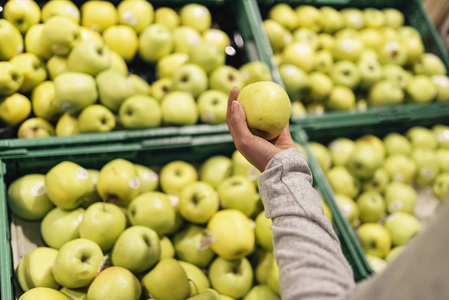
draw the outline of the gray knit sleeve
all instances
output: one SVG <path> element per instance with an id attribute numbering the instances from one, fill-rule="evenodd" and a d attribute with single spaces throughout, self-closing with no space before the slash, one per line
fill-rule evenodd
<path id="1" fill-rule="evenodd" d="M 268 164 L 265 170 L 259 177 L 258 181 L 259 189 L 265 208 L 266 217 L 271 218 L 273 222 L 272 227 L 275 258 L 280 269 L 280 284 L 282 300 L 329 299 L 344 299 L 351 293 L 355 286 L 352 270 L 350 266 L 342 253 L 339 242 L 330 222 L 325 215 L 317 193 L 312 184 L 313 180 L 311 172 L 301 150 L 292 148 L 278 153 Z"/>

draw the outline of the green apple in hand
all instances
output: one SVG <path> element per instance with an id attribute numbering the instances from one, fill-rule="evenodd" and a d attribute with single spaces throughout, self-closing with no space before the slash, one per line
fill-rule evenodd
<path id="1" fill-rule="evenodd" d="M 178 207 L 179 212 L 184 219 L 195 224 L 202 224 L 207 223 L 211 216 L 219 210 L 219 202 L 218 195 L 215 189 L 211 184 L 200 181 L 187 184 L 181 191 Z"/>
<path id="2" fill-rule="evenodd" d="M 212 262 L 208 269 L 208 274 L 212 287 L 220 293 L 227 295 L 236 299 L 243 297 L 251 288 L 253 284 L 254 274 L 253 269 L 247 258 L 243 257 L 238 259 L 228 260 L 221 257 L 217 257 Z"/>
<path id="3" fill-rule="evenodd" d="M 200 94 L 197 98 L 197 101 L 199 113 L 199 117 L 202 122 L 208 124 L 220 124 L 225 122 L 227 107 L 228 95 L 221 91 L 217 90 L 208 89 Z"/>
<path id="4" fill-rule="evenodd" d="M 82 109 L 78 116 L 78 120 L 79 128 L 81 133 L 96 132 L 108 132 L 113 130 L 116 126 L 116 122 L 114 114 L 105 106 L 100 104 L 92 104 L 87 106 Z"/>
<path id="5" fill-rule="evenodd" d="M 124 159 L 118 158 L 110 161 L 101 168 L 97 183 L 97 190 L 101 198 L 106 201 L 116 204 L 120 206 L 127 207 L 131 200 L 140 194 L 140 180 L 135 165 L 131 162 Z"/>
<path id="6" fill-rule="evenodd" d="M 167 258 L 158 262 L 155 267 L 143 276 L 141 283 L 144 288 L 153 298 L 161 300 L 183 300 L 188 298 L 190 294 L 190 284 L 186 273 L 179 262 L 175 259 L 171 258 Z"/>
<path id="7" fill-rule="evenodd" d="M 53 136 L 55 132 L 52 124 L 46 120 L 42 118 L 36 117 L 31 117 L 33 118 L 26 119 L 20 126 L 18 130 L 18 138 L 33 138 Z"/>
<path id="8" fill-rule="evenodd" d="M 16 275 L 21 289 L 25 292 L 36 287 L 44 287 L 58 289 L 60 285 L 55 280 L 52 270 L 53 265 L 59 250 L 48 247 L 37 247 L 25 254 L 20 260 L 16 271 Z"/>
<path id="9" fill-rule="evenodd" d="M 390 250 L 392 246 L 392 238 L 387 228 L 380 224 L 376 223 L 363 223 L 356 231 L 357 235 L 366 254 L 373 255 L 380 258 L 384 258 Z"/>
<path id="10" fill-rule="evenodd" d="M 67 56 L 76 44 L 81 41 L 81 36 L 80 27 L 78 23 L 74 22 L 71 18 L 61 15 L 57 15 L 47 20 L 44 24 L 45 24 L 42 34 L 43 42 L 47 44 L 50 48 L 53 54 L 61 56 Z"/>
<path id="11" fill-rule="evenodd" d="M 366 223 L 371 222 L 375 223 L 381 220 L 387 211 L 386 206 L 384 199 L 380 193 L 373 191 L 367 191 L 359 195 L 356 201 L 360 214 L 359 217 L 361 222 Z"/>
<path id="12" fill-rule="evenodd" d="M 156 8 L 154 12 L 154 23 L 163 25 L 172 30 L 180 26 L 180 15 L 179 17 L 177 10 L 176 12 L 173 8 L 162 6 L 157 8 Z"/>
<path id="13" fill-rule="evenodd" d="M 398 246 L 407 244 L 411 239 L 421 232 L 422 227 L 420 222 L 414 215 L 404 212 L 394 212 L 387 217 L 384 223 L 384 226 L 389 233 L 390 234 L 393 246 Z"/>
<path id="14" fill-rule="evenodd" d="M 22 85 L 24 80 L 24 76 L 17 66 L 10 62 L 4 61 L 0 61 L 0 96 L 8 96 L 13 94 L 19 90 Z"/>
<path id="15" fill-rule="evenodd" d="M 69 71 L 86 73 L 95 77 L 98 74 L 105 69 L 109 68 L 111 60 L 108 46 L 104 42 L 92 41 L 82 41 L 75 45 L 68 55 L 67 66 Z"/>
<path id="16" fill-rule="evenodd" d="M 398 211 L 401 211 L 413 214 L 415 209 L 416 204 L 418 199 L 418 194 L 416 190 L 410 185 L 405 183 L 399 182 L 390 182 L 386 187 L 384 193 L 384 197 L 388 212 L 391 213 Z"/>
<path id="17" fill-rule="evenodd" d="M 80 111 L 87 106 L 93 104 L 97 101 L 98 97 L 97 85 L 93 76 L 85 73 L 77 72 L 66 72 L 59 75 L 54 79 L 55 91 L 55 102 L 64 112 L 75 113 Z"/>
<path id="18" fill-rule="evenodd" d="M 198 121 L 199 115 L 198 106 L 193 95 L 186 91 L 179 91 L 175 91 L 169 92 L 162 98 L 161 105 L 162 112 L 163 118 L 163 124 L 168 125 L 195 125 Z"/>
<path id="19" fill-rule="evenodd" d="M 218 255 L 223 258 L 229 260 L 239 259 L 247 255 L 253 251 L 255 244 L 255 233 L 250 219 L 240 211 L 235 209 L 223 209 L 215 213 L 209 221 L 207 225 L 207 229 L 213 237 L 213 242 L 211 245 L 212 250 Z"/>
<path id="20" fill-rule="evenodd" d="M 222 181 L 230 176 L 232 171 L 232 161 L 229 157 L 222 155 L 216 155 L 210 157 L 203 162 L 200 167 L 199 174 L 199 179 L 204 182 L 211 184 L 216 189 Z"/>
<path id="21" fill-rule="evenodd" d="M 56 281 L 62 286 L 70 288 L 77 288 L 89 285 L 94 279 L 103 260 L 103 254 L 101 249 L 95 242 L 85 239 L 79 238 L 67 242 L 60 248 L 55 260 L 53 267 L 53 274 Z"/>
<path id="22" fill-rule="evenodd" d="M 45 186 L 45 175 L 41 174 L 27 174 L 16 179 L 8 186 L 7 200 L 9 209 L 18 217 L 28 220 L 41 220 L 54 206 L 54 205 L 47 196 Z"/>
<path id="23" fill-rule="evenodd" d="M 71 299 L 59 291 L 52 288 L 42 287 L 38 287 L 31 289 L 20 296 L 19 300 L 44 300 L 48 299 L 57 300 L 69 300 Z"/>
<path id="24" fill-rule="evenodd" d="M 252 133 L 268 140 L 273 139 L 278 136 L 285 127 L 289 120 L 291 113 L 291 102 L 285 90 L 279 85 L 270 81 L 261 81 L 245 86 L 240 92 L 236 100 L 237 100 L 245 111 L 248 125 L 248 127 Z"/>
<path id="25" fill-rule="evenodd" d="M 122 267 L 112 266 L 103 270 L 98 274 L 90 285 L 87 292 L 87 297 L 92 300 L 111 299 L 120 299 L 139 300 L 142 292 L 140 283 L 137 277 L 130 271 Z"/>
<path id="26" fill-rule="evenodd" d="M 179 231 L 174 235 L 172 240 L 176 251 L 176 255 L 180 260 L 188 262 L 198 267 L 203 268 L 207 267 L 213 259 L 215 257 L 215 253 L 210 247 L 212 241 L 205 228 L 198 225 L 193 224 L 189 224 L 183 229 Z"/>
<path id="27" fill-rule="evenodd" d="M 114 204 L 98 202 L 90 205 L 86 210 L 83 219 L 80 224 L 79 229 L 80 238 L 85 238 L 93 241 L 99 245 L 103 252 L 105 252 L 111 249 L 118 237 L 125 229 L 126 225 L 126 216 L 120 208 Z"/>
<path id="28" fill-rule="evenodd" d="M 106 69 L 98 74 L 95 79 L 96 79 L 100 104 L 104 105 L 108 108 L 114 113 L 118 111 L 120 106 L 124 100 L 136 93 L 131 81 L 127 76 L 116 70 L 110 69 Z"/>
<path id="29" fill-rule="evenodd" d="M 18 125 L 24 121 L 28 118 L 31 112 L 31 101 L 27 97 L 19 93 L 15 93 L 11 95 L 6 97 L 0 97 L 0 121 L 7 125 L 14 126 Z"/>
<path id="30" fill-rule="evenodd" d="M 63 113 L 65 114 L 61 115 L 57 121 L 55 128 L 55 133 L 57 136 L 61 136 L 78 134 L 82 133 L 80 132 L 78 118 L 68 113 Z"/>
<path id="31" fill-rule="evenodd" d="M 156 63 L 160 59 L 165 56 L 169 54 L 173 51 L 174 43 L 174 34 L 170 29 L 163 25 L 159 24 L 151 24 L 142 31 L 139 36 L 139 43 L 138 54 L 145 62 L 150 63 Z"/>
<path id="32" fill-rule="evenodd" d="M 158 101 L 151 97 L 146 95 L 138 95 L 140 94 L 127 97 L 120 106 L 119 112 L 120 121 L 126 129 L 136 129 L 157 127 L 161 125 L 162 119 L 162 114 L 161 107 Z"/>
<path id="33" fill-rule="evenodd" d="M 138 35 L 148 26 L 154 21 L 154 10 L 153 6 L 150 2 L 146 1 L 123 1 L 117 4 L 118 22 L 121 24 L 126 25 L 133 29 Z"/>
<path id="34" fill-rule="evenodd" d="M 218 90 L 223 92 L 228 95 L 231 91 L 233 87 L 237 87 L 240 91 L 245 85 L 245 79 L 243 76 L 242 72 L 238 69 L 229 65 L 222 65 L 213 70 L 209 75 L 209 88 L 214 90 Z"/>
<path id="35" fill-rule="evenodd" d="M 0 46 L 0 61 L 6 61 L 10 59 L 14 56 L 18 54 L 23 52 L 24 48 L 24 40 L 19 30 L 9 21 L 5 19 L 0 19 L 0 38 L 2 42 Z"/>
<path id="36" fill-rule="evenodd" d="M 41 16 L 41 10 L 38 4 L 34 1 L 28 1 L 10 0 L 5 3 L 3 10 L 3 17 L 7 20 L 14 24 L 21 33 L 25 34 L 31 26 L 40 22 Z"/>
<path id="37" fill-rule="evenodd" d="M 163 235 L 169 232 L 175 223 L 175 209 L 172 205 L 169 198 L 166 194 L 156 191 L 152 191 L 141 194 L 132 199 L 127 208 L 127 215 L 129 220 L 132 225 L 140 225 L 148 227 L 156 231 L 159 235 Z M 148 218 L 149 214 L 153 217 Z"/>

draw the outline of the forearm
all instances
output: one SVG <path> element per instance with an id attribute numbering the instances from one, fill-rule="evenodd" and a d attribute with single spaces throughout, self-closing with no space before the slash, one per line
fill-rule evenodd
<path id="1" fill-rule="evenodd" d="M 265 206 L 266 216 L 272 219 L 273 223 L 272 227 L 274 247 L 274 254 L 280 270 L 280 285 L 283 300 L 296 299 L 343 299 L 351 292 L 355 285 L 351 268 L 342 253 L 339 242 L 330 222 L 324 215 L 323 209 L 318 196 L 312 185 L 312 176 L 302 153 L 299 149 L 292 148 L 279 153 L 270 161 L 265 170 L 259 177 L 259 187 L 261 196 Z"/>

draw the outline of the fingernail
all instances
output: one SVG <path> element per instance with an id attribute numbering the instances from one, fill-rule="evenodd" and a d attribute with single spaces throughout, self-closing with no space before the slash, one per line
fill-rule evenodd
<path id="1" fill-rule="evenodd" d="M 232 111 L 236 111 L 238 109 L 239 103 L 235 100 L 233 100 L 232 105 Z"/>

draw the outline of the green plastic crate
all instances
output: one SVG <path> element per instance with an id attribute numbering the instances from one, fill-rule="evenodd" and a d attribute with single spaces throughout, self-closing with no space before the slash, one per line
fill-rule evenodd
<path id="1" fill-rule="evenodd" d="M 404 13 L 406 25 L 409 25 L 417 29 L 421 35 L 426 52 L 430 52 L 435 54 L 441 58 L 446 66 L 449 73 L 449 54 L 441 38 L 423 4 L 421 0 L 398 0 L 394 1 L 380 0 L 293 0 L 287 1 L 277 0 L 273 1 L 269 0 L 256 0 L 260 14 L 254 17 L 260 25 L 267 17 L 270 8 L 279 3 L 287 3 L 293 7 L 300 5 L 312 5 L 317 7 L 326 6 L 330 6 L 339 9 L 350 7 L 361 8 L 371 7 L 380 8 L 394 7 Z M 348 124 L 356 125 L 369 123 L 374 124 L 385 122 L 394 121 L 399 118 L 406 119 L 412 117 L 416 119 L 424 119 L 430 116 L 437 118 L 443 116 L 449 116 L 449 103 L 442 103 L 433 102 L 424 104 L 403 104 L 391 106 L 374 107 L 361 111 L 327 111 L 320 115 L 309 114 L 302 117 L 291 117 L 292 123 L 301 125 L 308 133 L 318 128 L 327 129 L 332 129 L 336 127 L 344 127 Z M 279 71 L 274 61 L 273 51 L 261 25 L 259 26 L 253 26 L 252 29 L 257 31 L 256 35 L 262 35 L 262 39 L 256 40 L 260 54 L 260 58 L 271 67 L 274 79 L 277 83 L 282 84 Z M 417 114 L 412 116 L 409 114 Z"/>
<path id="2" fill-rule="evenodd" d="M 136 139 L 182 135 L 187 132 L 209 133 L 223 132 L 227 129 L 226 124 L 211 125 L 205 124 L 199 124 L 191 126 L 175 126 L 136 130 L 120 130 L 103 133 L 90 133 L 68 136 L 55 136 L 43 138 L 25 139 L 15 138 L 15 129 L 0 124 L 0 152 L 15 149 L 35 149 L 51 147 L 68 147 L 81 144 L 94 144 Z M 208 7 L 212 16 L 213 27 L 221 29 L 227 33 L 231 40 L 231 45 L 236 51 L 235 55 L 227 55 L 226 64 L 239 68 L 244 63 L 261 59 L 255 42 L 264 38 L 251 29 L 254 23 L 249 21 L 259 12 L 254 10 L 253 1 L 243 0 L 201 0 L 196 2 Z M 154 65 L 150 65 L 141 61 L 137 57 L 128 64 L 130 73 L 139 75 L 150 83 L 155 80 L 155 70 Z M 151 0 L 150 2 L 155 9 L 162 6 L 178 9 L 192 1 L 178 0 Z M 74 0 L 73 2 L 79 6 L 83 4 L 85 0 Z M 119 0 L 110 0 L 115 6 L 122 1 Z M 46 1 L 36 1 L 42 6 Z M 0 7 L 6 2 L 0 0 Z M 2 14 L 0 9 L 0 19 Z"/>
<path id="3" fill-rule="evenodd" d="M 7 188 L 14 179 L 29 173 L 46 173 L 51 167 L 64 160 L 70 160 L 77 163 L 86 168 L 99 168 L 112 159 L 120 157 L 136 163 L 157 167 L 174 160 L 184 160 L 194 164 L 199 163 L 214 155 L 225 155 L 230 156 L 236 150 L 230 133 L 200 136 L 184 136 L 160 138 L 123 143 L 83 146 L 75 146 L 68 148 L 61 148 L 42 150 L 16 151 L 0 158 L 0 216 L 1 224 L 0 239 L 0 274 L 1 284 L 0 295 L 2 300 L 14 299 L 19 295 L 19 291 L 14 283 L 14 268 L 17 264 L 20 256 L 24 254 L 25 247 L 44 245 L 39 235 L 39 222 L 30 222 L 21 220 L 11 215 L 8 211 L 6 196 Z M 351 232 L 347 230 L 344 220 L 328 195 L 326 186 L 320 174 L 316 163 L 311 163 L 310 167 L 315 177 L 314 185 L 323 196 L 323 200 L 329 205 L 335 221 L 334 227 L 340 241 L 343 253 L 354 270 L 354 278 L 359 281 L 369 275 L 358 254 L 360 250 Z M 305 132 L 298 127 L 292 127 L 291 132 L 295 141 L 305 146 L 306 151 L 310 151 L 307 146 Z M 24 231 L 25 239 L 18 241 L 14 238 L 16 230 Z M 13 219 L 15 225 L 11 226 Z"/>

